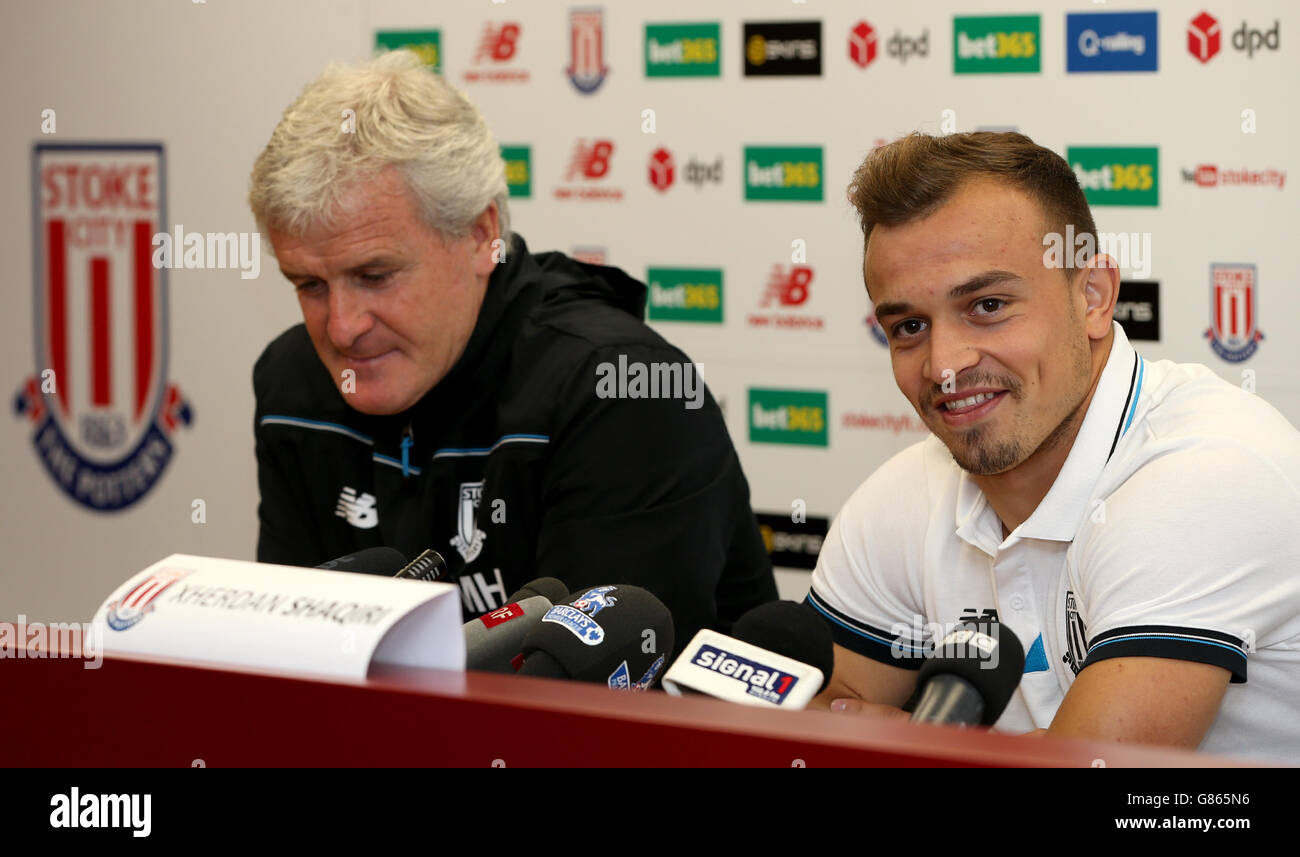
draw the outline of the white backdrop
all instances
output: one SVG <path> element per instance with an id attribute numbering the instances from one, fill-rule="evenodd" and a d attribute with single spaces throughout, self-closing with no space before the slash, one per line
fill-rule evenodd
<path id="1" fill-rule="evenodd" d="M 1189 54 L 1186 31 L 1200 3 L 1159 3 L 1159 71 L 1145 74 L 1066 74 L 1066 11 L 1151 10 L 1153 3 L 1027 3 L 1020 0 L 937 0 L 931 3 L 753 2 L 609 2 L 603 6 L 604 81 L 588 96 L 569 81 L 570 4 L 559 2 L 381 2 L 377 0 L 123 0 L 7 2 L 0 11 L 5 124 L 0 133 L 0 246 L 6 265 L 0 386 L 13 398 L 37 373 L 32 154 L 34 144 L 160 142 L 166 155 L 166 224 L 200 232 L 251 232 L 255 227 L 245 204 L 248 172 L 285 106 L 330 60 L 357 60 L 371 50 L 377 29 L 439 30 L 443 73 L 478 103 L 501 143 L 530 146 L 531 197 L 512 200 L 514 225 L 534 249 L 600 248 L 606 260 L 644 279 L 650 266 L 722 270 L 722 323 L 654 322 L 696 360 L 725 409 L 759 511 L 786 514 L 801 500 L 810 516 L 831 517 L 855 486 L 889 455 L 924 436 L 905 420 L 912 410 L 893 384 L 886 350 L 872 338 L 860 273 L 860 234 L 843 194 L 851 173 L 871 146 L 915 129 L 935 132 L 1012 125 L 1059 152 L 1078 146 L 1158 146 L 1159 204 L 1154 207 L 1095 206 L 1099 230 L 1150 233 L 1161 304 L 1161 342 L 1135 343 L 1146 357 L 1205 363 L 1236 384 L 1251 369 L 1257 392 L 1300 424 L 1300 261 L 1293 249 L 1300 205 L 1290 179 L 1299 131 L 1294 92 L 1300 73 L 1293 6 L 1284 1 L 1218 4 L 1222 48 L 1208 63 Z M 167 278 L 168 377 L 192 408 L 193 422 L 170 435 L 175 451 L 161 478 L 142 498 L 118 512 L 93 511 L 67 497 L 46 471 L 32 443 L 34 424 L 12 407 L 0 423 L 4 486 L 0 501 L 0 619 L 83 620 L 125 576 L 174 551 L 252 559 L 256 533 L 256 487 L 252 440 L 251 366 L 265 343 L 299 318 L 292 291 L 267 256 L 257 280 L 230 269 L 171 270 Z M 1038 74 L 954 74 L 954 15 L 1040 14 Z M 1211 263 L 1255 264 L 1259 351 L 1239 365 L 1218 358 L 1207 341 Z M 822 202 L 746 202 L 742 150 L 763 145 L 822 147 Z M 819 76 L 743 77 L 744 21 L 821 21 L 822 72 Z M 824 392 L 825 445 L 750 442 L 748 397 L 751 388 Z M 719 23 L 719 76 L 647 78 L 643 58 L 646 23 Z M 792 306 L 761 306 L 774 265 L 789 267 L 798 240 L 814 273 L 807 301 Z M 1288 173 L 1284 187 L 1199 187 L 1181 175 L 1204 165 Z M 565 177 L 578 140 L 613 142 L 608 176 L 591 183 Z M 476 57 L 486 24 L 518 23 L 515 55 L 498 65 Z M 864 69 L 850 59 L 849 31 L 864 18 L 877 33 L 879 54 Z M 1264 33 L 1278 21 L 1279 49 L 1235 50 L 1230 36 L 1243 23 Z M 648 182 L 651 152 L 671 151 L 677 179 L 663 192 Z M 556 187 L 620 188 L 622 201 L 559 200 Z M 722 164 L 721 181 L 696 188 L 682 177 L 691 160 Z M 886 50 L 894 33 L 915 39 L 927 32 L 928 53 L 901 60 Z M 466 81 L 466 73 L 497 68 L 528 72 L 527 83 Z M 756 329 L 750 316 L 798 318 L 803 327 Z M 781 581 L 785 597 L 801 597 L 807 572 L 786 572 Z M 46 110 L 54 111 L 56 132 L 42 133 Z M 206 521 L 193 521 L 194 500 L 204 501 Z M 1255 133 L 1242 132 L 1246 110 L 1253 111 Z M 654 134 L 646 133 L 646 110 L 654 111 Z"/>

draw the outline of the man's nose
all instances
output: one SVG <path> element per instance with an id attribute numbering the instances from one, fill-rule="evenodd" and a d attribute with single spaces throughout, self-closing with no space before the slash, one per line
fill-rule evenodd
<path id="1" fill-rule="evenodd" d="M 326 331 L 332 344 L 343 351 L 351 348 L 354 343 L 374 325 L 365 295 L 347 284 L 331 284 L 329 288 L 328 301 L 328 316 Z"/>
<path id="2" fill-rule="evenodd" d="M 929 351 L 924 371 L 927 378 L 942 387 L 949 380 L 955 385 L 955 379 L 964 371 L 976 365 L 979 360 L 979 356 L 971 341 L 968 330 L 959 324 L 933 322 L 928 340 Z M 954 385 L 951 391 L 955 391 Z"/>

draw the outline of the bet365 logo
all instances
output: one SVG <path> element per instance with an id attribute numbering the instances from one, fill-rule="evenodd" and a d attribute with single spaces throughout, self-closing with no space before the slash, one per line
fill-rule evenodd
<path id="1" fill-rule="evenodd" d="M 828 447 L 828 394 L 823 391 L 756 389 L 752 387 L 749 391 L 749 439 L 751 443 L 776 443 Z"/>
<path id="2" fill-rule="evenodd" d="M 375 50 L 411 50 L 436 74 L 442 75 L 442 56 L 440 47 L 441 37 L 440 30 L 380 30 L 375 33 Z"/>
<path id="3" fill-rule="evenodd" d="M 650 321 L 673 321 L 715 323 L 723 323 L 723 271 L 718 269 L 651 268 L 647 272 L 648 293 L 647 314 Z"/>
<path id="4" fill-rule="evenodd" d="M 1068 147 L 1065 157 L 1074 170 L 1089 203 L 1097 205 L 1138 206 L 1156 207 L 1159 203 L 1159 168 L 1158 147 Z"/>
<path id="5" fill-rule="evenodd" d="M 526 145 L 501 146 L 501 155 L 505 163 L 505 173 L 509 197 L 514 198 L 529 198 L 531 194 L 531 168 L 530 147 Z"/>
<path id="6" fill-rule="evenodd" d="M 645 24 L 645 73 L 647 77 L 720 77 L 720 24 L 716 22 L 704 23 L 663 25 Z"/>
<path id="7" fill-rule="evenodd" d="M 745 200 L 786 201 L 812 201 L 819 202 L 823 200 L 823 155 L 821 146 L 797 147 L 746 146 L 744 150 Z"/>
<path id="8" fill-rule="evenodd" d="M 1020 15 L 1016 16 L 954 16 L 954 74 L 985 73 L 1041 73 L 1040 34 L 1040 15 Z"/>

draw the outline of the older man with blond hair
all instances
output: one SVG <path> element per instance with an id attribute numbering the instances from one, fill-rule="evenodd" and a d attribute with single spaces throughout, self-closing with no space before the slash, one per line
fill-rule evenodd
<path id="1" fill-rule="evenodd" d="M 304 320 L 270 343 L 254 368 L 256 446 L 261 496 L 259 560 L 308 566 L 366 547 L 389 545 L 411 556 L 431 547 L 443 554 L 460 585 L 467 617 L 491 611 L 532 577 L 557 576 L 573 589 L 605 583 L 639 584 L 659 596 L 672 612 L 682 641 L 704 626 L 724 630 L 745 610 L 776 597 L 773 574 L 750 506 L 747 484 L 718 408 L 687 357 L 643 324 L 646 287 L 617 269 L 579 263 L 557 252 L 533 254 L 511 227 L 503 160 L 493 137 L 473 104 L 407 52 L 393 52 L 355 66 L 331 66 L 289 107 L 253 168 L 249 203 L 298 299 Z M 628 395 L 628 386 L 605 384 L 608 366 L 673 367 L 676 384 L 653 397 Z"/>

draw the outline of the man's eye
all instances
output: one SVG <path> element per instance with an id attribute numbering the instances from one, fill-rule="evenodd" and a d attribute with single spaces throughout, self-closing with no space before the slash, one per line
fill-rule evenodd
<path id="1" fill-rule="evenodd" d="M 375 284 L 383 282 L 389 278 L 391 272 L 384 272 L 382 273 L 365 273 L 360 275 L 360 279 L 368 283 Z"/>
<path id="2" fill-rule="evenodd" d="M 925 322 L 915 319 L 908 319 L 896 324 L 893 329 L 895 336 L 906 338 L 918 334 L 923 328 Z"/>
<path id="3" fill-rule="evenodd" d="M 984 314 L 990 314 L 995 313 L 1005 305 L 1005 301 L 998 298 L 986 298 L 978 301 L 976 306 L 984 310 Z"/>
<path id="4" fill-rule="evenodd" d="M 308 280 L 295 284 L 296 292 L 304 292 L 313 290 L 321 285 L 321 281 L 317 280 Z"/>

